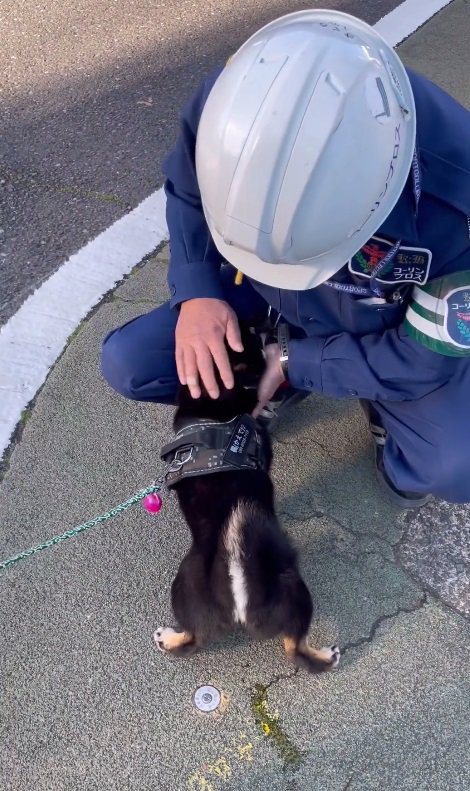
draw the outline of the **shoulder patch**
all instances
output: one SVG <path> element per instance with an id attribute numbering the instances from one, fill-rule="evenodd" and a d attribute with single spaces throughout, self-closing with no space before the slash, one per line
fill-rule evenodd
<path id="1" fill-rule="evenodd" d="M 410 335 L 421 344 L 438 353 L 448 356 L 470 356 L 470 270 L 456 273 L 434 280 L 423 286 L 416 286 L 413 290 L 411 302 L 407 310 L 404 323 L 405 328 Z"/>
<path id="2" fill-rule="evenodd" d="M 399 249 L 391 262 L 377 278 L 377 282 L 385 284 L 402 283 L 410 283 L 423 284 L 427 282 L 433 253 L 428 249 L 400 245 Z M 348 268 L 351 273 L 361 277 L 370 278 L 374 267 L 389 253 L 394 243 L 374 235 L 348 262 Z"/>

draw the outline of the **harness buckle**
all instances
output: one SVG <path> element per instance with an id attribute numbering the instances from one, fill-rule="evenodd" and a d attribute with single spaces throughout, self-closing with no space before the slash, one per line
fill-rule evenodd
<path id="1" fill-rule="evenodd" d="M 165 480 L 171 473 L 179 471 L 185 464 L 192 460 L 193 456 L 194 446 L 193 446 L 188 449 L 176 452 L 174 457 L 172 461 L 169 465 L 165 473 Z M 184 456 L 180 456 L 180 454 L 187 454 Z"/>

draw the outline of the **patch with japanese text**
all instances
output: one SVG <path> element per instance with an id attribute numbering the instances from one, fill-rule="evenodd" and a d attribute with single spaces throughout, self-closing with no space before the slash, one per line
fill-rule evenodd
<path id="1" fill-rule="evenodd" d="M 446 299 L 445 326 L 450 339 L 460 348 L 470 350 L 470 284 L 465 288 L 456 289 L 449 294 Z"/>
<path id="2" fill-rule="evenodd" d="M 432 258 L 430 249 L 405 246 L 400 246 L 393 258 L 377 278 L 377 282 L 384 283 L 408 283 L 423 284 L 427 282 Z M 372 276 L 374 268 L 380 263 L 395 244 L 380 237 L 373 236 L 348 262 L 348 269 L 352 274 L 367 278 Z"/>
<path id="3" fill-rule="evenodd" d="M 405 319 L 404 325 L 408 333 L 417 341 L 433 351 L 449 356 L 470 356 L 470 270 L 450 274 L 438 279 L 429 281 L 424 287 L 415 286 Z"/>
<path id="4" fill-rule="evenodd" d="M 256 430 L 254 421 L 247 416 L 243 416 L 238 420 L 231 437 L 228 447 L 224 454 L 224 461 L 236 466 L 242 466 L 246 464 L 250 442 Z"/>

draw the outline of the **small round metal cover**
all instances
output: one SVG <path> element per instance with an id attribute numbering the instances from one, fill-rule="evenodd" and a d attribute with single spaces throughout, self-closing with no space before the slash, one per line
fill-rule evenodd
<path id="1" fill-rule="evenodd" d="M 203 712 L 211 712 L 217 709 L 220 704 L 221 698 L 219 690 L 210 685 L 205 685 L 196 689 L 193 698 L 193 702 L 197 709 Z"/>

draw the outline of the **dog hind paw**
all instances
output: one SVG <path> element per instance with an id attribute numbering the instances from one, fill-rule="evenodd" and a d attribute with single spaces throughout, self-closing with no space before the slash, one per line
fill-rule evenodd
<path id="1" fill-rule="evenodd" d="M 158 649 L 163 653 L 167 653 L 169 649 L 169 644 L 165 645 L 165 641 L 172 635 L 176 634 L 175 630 L 169 627 L 164 627 L 162 626 L 157 628 L 153 635 L 154 641 Z"/>

